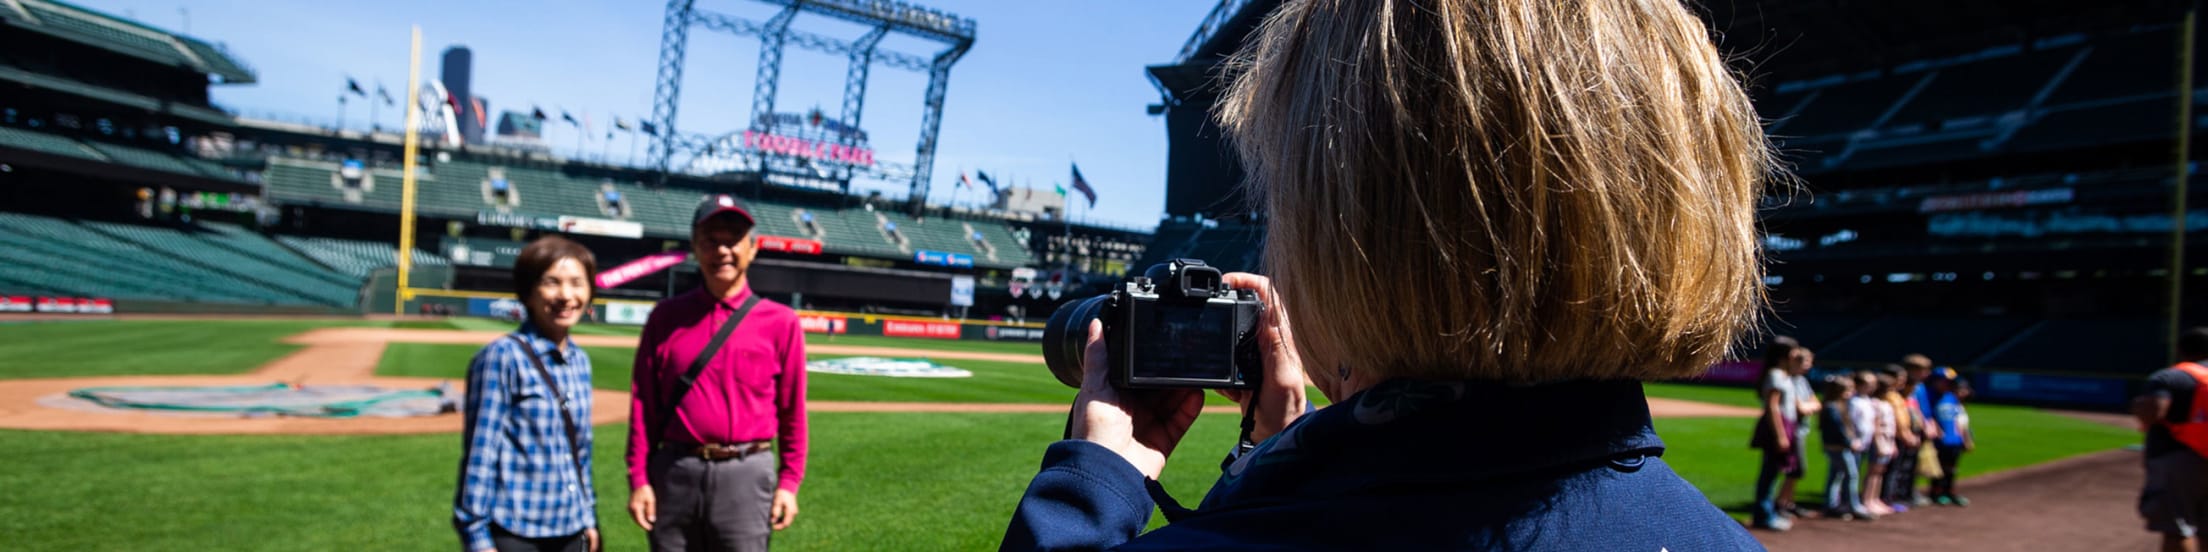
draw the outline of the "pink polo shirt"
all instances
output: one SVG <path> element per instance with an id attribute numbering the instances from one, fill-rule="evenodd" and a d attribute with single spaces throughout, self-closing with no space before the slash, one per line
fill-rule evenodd
<path id="1" fill-rule="evenodd" d="M 626 457 L 631 489 L 649 484 L 646 468 L 652 446 L 661 443 L 695 444 L 712 443 L 728 444 L 774 439 L 780 456 L 779 489 L 796 492 L 803 477 L 807 448 L 805 405 L 806 383 L 804 337 L 795 311 L 780 303 L 764 300 L 754 307 L 699 375 L 695 385 L 675 410 L 673 423 L 656 419 L 673 387 L 717 332 L 751 294 L 748 287 L 724 302 L 702 288 L 660 302 L 652 311 L 639 342 L 634 365 L 630 430 Z"/>

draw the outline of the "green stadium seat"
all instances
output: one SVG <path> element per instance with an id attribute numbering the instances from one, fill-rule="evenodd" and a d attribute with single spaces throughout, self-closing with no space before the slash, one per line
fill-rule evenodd
<path id="1" fill-rule="evenodd" d="M 102 159 L 98 152 L 76 140 L 60 136 L 11 127 L 0 127 L 0 146 L 9 147 L 93 161 L 98 161 Z"/>

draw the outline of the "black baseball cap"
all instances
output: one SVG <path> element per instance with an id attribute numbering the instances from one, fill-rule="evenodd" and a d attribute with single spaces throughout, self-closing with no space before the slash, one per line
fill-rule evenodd
<path id="1" fill-rule="evenodd" d="M 693 228 L 722 213 L 733 213 L 741 217 L 745 224 L 756 226 L 756 221 L 743 203 L 732 195 L 724 194 L 715 194 L 705 198 L 696 208 L 693 220 Z"/>

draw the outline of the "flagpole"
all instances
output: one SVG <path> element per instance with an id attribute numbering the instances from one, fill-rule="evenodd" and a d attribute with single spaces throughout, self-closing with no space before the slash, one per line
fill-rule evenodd
<path id="1" fill-rule="evenodd" d="M 342 91 L 337 99 L 339 105 L 338 114 L 336 122 L 336 131 L 341 132 L 343 128 L 347 101 Z"/>
<path id="2" fill-rule="evenodd" d="M 405 301 L 410 297 L 409 274 L 412 266 L 411 255 L 414 244 L 417 156 L 419 145 L 418 133 L 414 130 L 418 119 L 419 102 L 410 97 L 406 112 L 403 145 L 403 164 L 399 244 L 397 252 L 397 280 L 394 314 L 403 315 L 405 311 Z M 409 60 L 410 66 L 408 92 L 413 94 L 420 90 L 420 30 L 418 25 L 412 27 Z"/>

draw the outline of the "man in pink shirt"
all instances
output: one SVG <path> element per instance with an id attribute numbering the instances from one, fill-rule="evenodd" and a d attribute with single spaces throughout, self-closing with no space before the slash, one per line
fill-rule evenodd
<path id="1" fill-rule="evenodd" d="M 803 476 L 807 447 L 803 333 L 795 312 L 787 306 L 758 298 L 748 287 L 747 270 L 757 251 L 752 217 L 742 203 L 727 195 L 714 195 L 700 204 L 693 219 L 692 246 L 705 286 L 661 302 L 653 309 L 641 337 L 634 364 L 630 430 L 626 457 L 632 494 L 628 512 L 649 533 L 653 550 L 766 550 L 772 531 L 787 528 L 798 512 L 796 494 Z"/>

